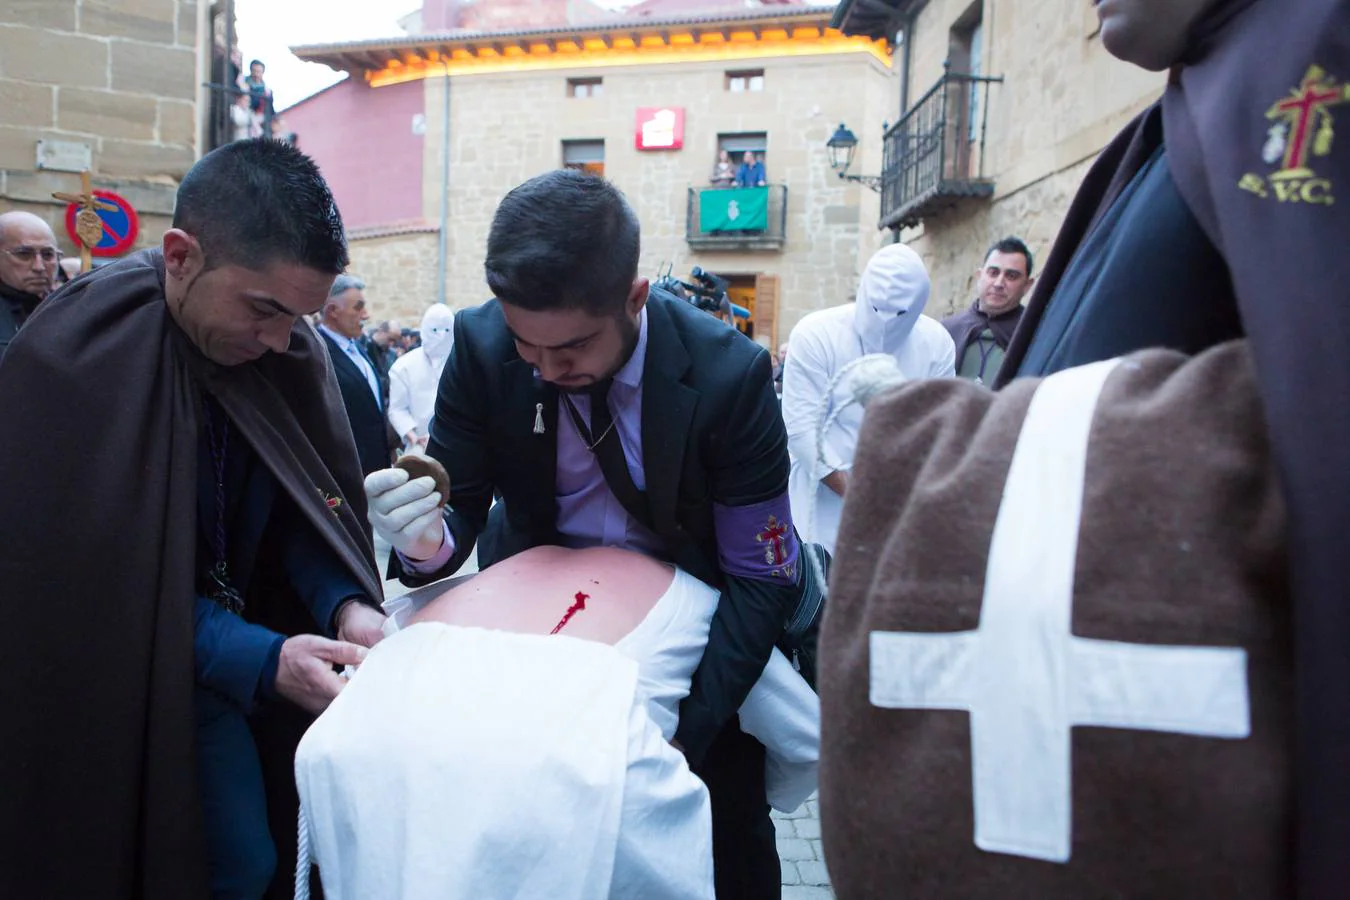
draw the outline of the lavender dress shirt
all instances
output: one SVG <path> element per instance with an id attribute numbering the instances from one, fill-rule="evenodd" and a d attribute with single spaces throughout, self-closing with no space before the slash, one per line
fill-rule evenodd
<path id="1" fill-rule="evenodd" d="M 557 458 L 555 489 L 558 511 L 557 527 L 562 545 L 574 548 L 609 546 L 635 550 L 650 556 L 662 557 L 666 554 L 662 540 L 628 514 L 606 483 L 597 458 L 588 448 L 568 415 L 558 415 Z M 639 314 L 637 345 L 628 361 L 614 374 L 608 402 L 617 435 L 622 443 L 630 474 L 637 489 L 646 490 L 641 438 L 642 380 L 648 342 L 647 309 Z M 398 555 L 410 572 L 433 573 L 447 562 L 456 549 L 448 525 L 444 525 L 444 540 L 441 550 L 429 560 L 417 561 Z M 589 426 L 591 418 L 590 397 L 584 393 L 566 395 Z"/>

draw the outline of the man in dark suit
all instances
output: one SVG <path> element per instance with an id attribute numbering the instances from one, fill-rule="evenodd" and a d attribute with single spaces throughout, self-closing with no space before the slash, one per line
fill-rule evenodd
<path id="1" fill-rule="evenodd" d="M 525 548 L 546 544 L 626 547 L 671 561 L 723 592 L 674 742 L 711 790 L 717 893 L 722 898 L 777 898 L 780 892 L 780 868 L 765 795 L 763 746 L 741 733 L 735 713 L 762 670 L 798 598 L 798 547 L 787 501 L 788 451 L 767 353 L 745 337 L 638 276 L 639 225 L 623 195 L 601 178 L 562 169 L 537 177 L 509 193 L 496 212 L 488 240 L 486 279 L 496 299 L 456 316 L 454 351 L 442 376 L 428 449 L 449 471 L 453 494 L 442 518 L 429 478 L 410 480 L 398 469 L 367 477 L 372 525 L 399 551 L 390 566 L 408 584 L 424 583 L 456 572 L 478 541 L 479 564 L 488 566 Z"/>
<path id="2" fill-rule="evenodd" d="M 366 284 L 354 277 L 346 274 L 337 277 L 324 307 L 318 329 L 323 337 L 332 361 L 357 448 L 363 475 L 387 467 L 391 459 L 390 431 L 387 421 L 388 379 L 382 379 L 380 371 L 365 351 L 362 339 L 362 323 L 369 318 L 363 293 Z"/>

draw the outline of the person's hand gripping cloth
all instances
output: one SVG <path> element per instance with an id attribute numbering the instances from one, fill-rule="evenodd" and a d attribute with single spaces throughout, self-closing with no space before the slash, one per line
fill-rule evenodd
<path id="1" fill-rule="evenodd" d="M 1193 358 L 1156 350 L 1013 383 L 998 393 L 962 380 L 910 382 L 879 396 L 868 406 L 845 508 L 821 643 L 821 813 L 826 854 L 837 897 L 1033 897 L 1049 900 L 1105 896 L 1291 898 L 1294 702 L 1285 512 L 1247 342 L 1233 342 Z"/>

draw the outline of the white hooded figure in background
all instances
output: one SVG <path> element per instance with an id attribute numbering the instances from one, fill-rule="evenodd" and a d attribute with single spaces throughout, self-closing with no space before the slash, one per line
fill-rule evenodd
<path id="1" fill-rule="evenodd" d="M 930 279 L 920 256 L 906 245 L 890 244 L 872 256 L 860 281 L 855 302 L 811 313 L 803 318 L 791 332 L 783 380 L 782 408 L 787 430 L 791 463 L 789 490 L 793 518 L 802 539 L 819 543 L 832 553 L 864 409 L 851 403 L 853 378 L 843 376 L 831 392 L 830 383 L 850 362 L 869 354 L 891 355 L 906 378 L 950 377 L 955 375 L 955 349 L 951 337 L 939 322 L 922 314 L 930 293 Z M 821 418 L 839 413 L 822 439 L 823 462 L 817 460 L 817 428 Z"/>
<path id="2" fill-rule="evenodd" d="M 388 411 L 389 421 L 404 443 L 405 450 L 412 451 L 424 450 L 428 440 L 429 426 L 434 410 L 439 379 L 453 347 L 454 313 L 448 306 L 438 303 L 430 306 L 423 316 L 420 328 L 421 346 L 406 353 L 394 362 L 390 369 L 390 395 Z"/>

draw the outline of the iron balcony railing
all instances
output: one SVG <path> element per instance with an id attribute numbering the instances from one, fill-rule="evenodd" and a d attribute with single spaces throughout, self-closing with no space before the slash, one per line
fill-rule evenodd
<path id="1" fill-rule="evenodd" d="M 686 239 L 691 248 L 733 250 L 781 250 L 785 242 L 788 189 L 786 185 L 772 184 L 763 187 L 749 188 L 692 187 L 688 189 L 686 229 Z"/>
<path id="2" fill-rule="evenodd" d="M 1002 82 L 1002 78 L 947 72 L 885 133 L 881 191 L 881 228 L 910 227 L 965 197 L 986 197 L 992 195 L 995 186 L 984 174 L 985 147 L 990 85 Z"/>

